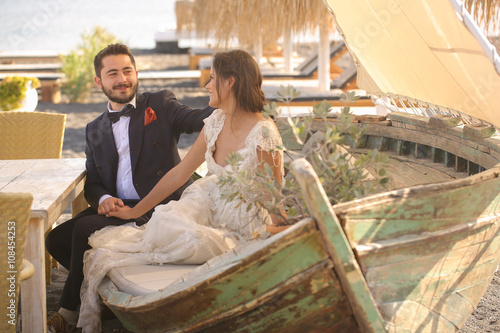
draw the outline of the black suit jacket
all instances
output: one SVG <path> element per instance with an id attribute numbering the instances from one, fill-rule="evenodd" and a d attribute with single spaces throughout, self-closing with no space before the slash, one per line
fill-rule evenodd
<path id="1" fill-rule="evenodd" d="M 165 174 L 181 161 L 177 148 L 177 143 L 181 133 L 199 132 L 203 126 L 203 119 L 212 114 L 213 108 L 193 109 L 178 102 L 172 91 L 165 90 L 157 93 L 146 93 L 138 94 L 136 100 L 136 108 L 131 116 L 129 131 L 130 152 L 134 186 L 141 199 L 146 196 L 161 178 Z M 113 135 L 111 123 L 106 111 L 86 126 L 86 163 L 87 177 L 84 191 L 86 200 L 97 211 L 99 198 L 106 194 L 117 197 L 116 182 L 118 163 L 118 155 Z M 144 126 L 145 111 L 148 107 L 152 108 L 157 116 L 156 120 Z M 162 202 L 165 203 L 172 199 L 178 199 L 183 191 L 191 182 L 190 180 Z M 138 201 L 126 201 L 125 204 L 133 204 Z"/>

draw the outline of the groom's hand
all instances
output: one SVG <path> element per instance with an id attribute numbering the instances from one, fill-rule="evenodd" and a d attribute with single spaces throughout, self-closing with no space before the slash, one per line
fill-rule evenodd
<path id="1" fill-rule="evenodd" d="M 133 209 L 128 206 L 123 206 L 125 207 L 120 207 L 115 211 L 111 212 L 105 216 L 109 217 L 117 217 L 124 220 L 130 220 L 135 218 L 133 214 Z"/>
<path id="2" fill-rule="evenodd" d="M 98 210 L 98 214 L 101 215 L 107 215 L 108 213 L 117 211 L 118 207 L 124 207 L 124 204 L 122 200 L 118 198 L 112 197 L 110 197 L 106 199 L 99 205 Z"/>

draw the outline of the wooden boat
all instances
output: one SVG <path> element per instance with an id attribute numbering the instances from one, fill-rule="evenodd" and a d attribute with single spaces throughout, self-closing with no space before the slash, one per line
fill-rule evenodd
<path id="1" fill-rule="evenodd" d="M 312 216 L 265 240 L 247 243 L 200 266 L 175 266 L 121 267 L 110 272 L 100 285 L 99 292 L 103 301 L 129 330 L 136 332 L 262 332 L 454 332 L 460 328 L 477 305 L 499 264 L 500 236 L 500 140 L 494 128 L 484 122 L 500 125 L 498 94 L 490 93 L 500 82 L 494 68 L 500 68 L 500 62 L 494 52 L 491 64 L 479 46 L 471 42 L 471 34 L 448 33 L 446 28 L 461 29 L 461 25 L 451 25 L 461 14 L 454 11 L 456 0 L 422 0 L 418 2 L 399 2 L 395 12 L 382 0 L 326 0 L 358 67 L 358 84 L 371 93 L 389 97 L 390 108 L 407 107 L 413 110 L 444 110 L 451 115 L 424 116 L 392 112 L 384 120 L 365 122 L 366 132 L 360 151 L 375 147 L 390 156 L 391 189 L 386 192 L 331 207 L 318 180 L 302 158 L 293 162 L 292 169 L 301 185 Z M 366 22 L 383 27 L 370 45 L 356 43 L 356 35 Z M 390 55 L 395 58 L 384 62 L 375 61 L 390 41 L 401 47 L 406 36 L 419 36 Z M 427 38 L 434 38 L 430 28 L 435 28 L 447 43 L 458 39 L 460 47 L 440 48 L 438 43 L 424 47 Z M 407 64 L 411 65 L 411 79 L 401 79 L 401 69 Z M 383 73 L 388 65 L 396 68 L 383 79 L 373 75 Z M 477 97 L 462 103 L 463 94 L 470 90 Z M 441 17 L 432 17 L 427 24 L 414 24 L 413 20 L 425 20 L 433 13 Z M 484 123 L 458 124 L 459 120 L 481 119 Z M 420 63 L 413 58 L 422 56 L 428 68 L 422 68 Z M 356 21 L 347 19 L 354 9 L 358 9 Z M 480 87 L 478 75 L 490 83 Z M 424 28 L 419 35 L 413 29 L 420 26 Z M 453 99 L 461 101 L 452 111 Z M 422 55 L 415 52 L 420 44 L 423 50 Z M 461 71 L 470 64 L 474 71 Z M 393 32 L 389 39 L 383 34 Z M 399 99 L 400 94 L 411 98 Z"/>
<path id="2" fill-rule="evenodd" d="M 328 331 L 350 332 L 367 330 L 452 332 L 461 327 L 481 298 L 499 263 L 500 173 L 500 139 L 470 136 L 463 126 L 449 127 L 422 117 L 394 112 L 388 116 L 389 120 L 368 124 L 364 149 L 377 148 L 389 154 L 393 186 L 398 189 L 331 207 L 321 193 L 321 185 L 306 168 L 295 165 L 297 175 L 303 179 L 305 192 L 309 198 L 311 211 L 318 212 L 314 219 L 309 218 L 266 240 L 244 245 L 201 266 L 161 267 L 151 278 L 167 279 L 167 269 L 181 269 L 182 273 L 176 281 L 165 281 L 160 291 L 138 290 L 135 296 L 119 290 L 109 277 L 102 283 L 99 290 L 104 302 L 130 331 L 141 332 L 188 331 L 226 332 L 231 331 Z M 371 320 L 360 314 L 358 296 L 348 296 L 345 290 L 354 285 L 368 297 Z M 348 239 L 342 251 L 335 237 Z M 343 262 L 337 262 L 335 252 L 345 252 Z M 125 270 L 117 270 L 112 276 L 122 275 L 132 280 Z M 133 267 L 127 269 L 140 275 L 144 269 Z M 334 229 L 340 223 L 342 229 Z"/>

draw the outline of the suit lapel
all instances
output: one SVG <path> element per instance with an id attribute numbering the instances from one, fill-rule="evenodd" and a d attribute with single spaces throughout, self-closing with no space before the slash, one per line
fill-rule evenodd
<path id="1" fill-rule="evenodd" d="M 129 141 L 131 160 L 132 173 L 134 173 L 135 168 L 137 164 L 140 153 L 140 149 L 142 145 L 144 128 L 144 121 L 146 106 L 145 102 L 145 98 L 142 94 L 138 94 L 136 101 L 136 109 L 133 113 L 131 117 L 129 128 Z"/>
<path id="2" fill-rule="evenodd" d="M 102 148 L 105 155 L 111 157 L 104 160 L 109 161 L 111 173 L 114 178 L 114 182 L 116 182 L 116 177 L 118 165 L 118 154 L 115 142 L 111 123 L 106 113 L 103 117 L 103 121 L 99 123 L 99 127 L 98 133 L 102 133 Z"/>

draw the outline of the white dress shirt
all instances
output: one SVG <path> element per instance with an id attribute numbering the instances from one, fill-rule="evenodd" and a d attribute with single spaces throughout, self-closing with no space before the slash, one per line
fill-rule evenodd
<path id="1" fill-rule="evenodd" d="M 117 189 L 117 197 L 123 199 L 140 199 L 140 198 L 133 184 L 129 139 L 129 131 L 130 117 L 121 117 L 118 121 L 112 124 L 112 128 L 115 142 L 118 154 L 118 166 L 116 183 Z M 103 201 L 112 196 L 108 195 L 103 195 L 99 201 L 99 205 Z M 134 96 L 134 99 L 128 103 L 136 107 L 136 100 Z M 108 109 L 110 113 L 119 111 L 111 110 L 109 101 L 108 103 Z"/>

